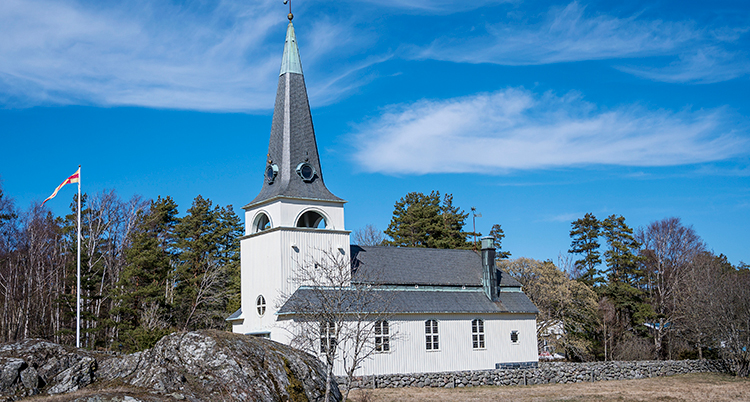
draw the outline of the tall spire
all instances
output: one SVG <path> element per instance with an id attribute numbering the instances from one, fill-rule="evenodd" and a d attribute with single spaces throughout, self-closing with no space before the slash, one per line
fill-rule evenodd
<path id="1" fill-rule="evenodd" d="M 280 76 L 286 73 L 290 73 L 303 74 L 296 37 L 293 25 L 290 19 L 287 29 L 285 44 L 282 59 L 280 74 Z"/>
<path id="2" fill-rule="evenodd" d="M 261 192 L 246 207 L 278 197 L 282 197 L 343 202 L 326 188 L 323 178 L 305 83 L 295 34 L 290 12 L 279 78 L 268 151 Z"/>

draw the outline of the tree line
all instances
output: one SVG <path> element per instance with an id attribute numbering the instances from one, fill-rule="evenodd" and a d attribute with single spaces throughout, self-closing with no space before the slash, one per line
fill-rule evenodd
<path id="1" fill-rule="evenodd" d="M 179 217 L 177 204 L 169 197 L 145 202 L 139 195 L 123 201 L 113 190 L 92 195 L 84 194 L 81 200 L 81 345 L 91 349 L 129 352 L 148 348 L 164 335 L 173 331 L 209 328 L 226 329 L 224 318 L 240 307 L 239 276 L 239 239 L 243 232 L 239 217 L 233 211 L 232 206 L 214 206 L 210 200 L 197 196 L 183 216 Z M 0 342 L 11 342 L 26 338 L 44 338 L 63 344 L 75 344 L 76 310 L 76 194 L 71 203 L 71 214 L 56 218 L 45 206 L 35 204 L 25 211 L 19 210 L 0 188 L 0 323 Z"/>
<path id="2" fill-rule="evenodd" d="M 580 256 L 571 265 L 569 272 L 572 278 L 590 287 L 595 293 L 598 300 L 598 328 L 588 335 L 590 353 L 600 359 L 672 359 L 690 357 L 702 358 L 723 356 L 729 359 L 738 373 L 747 377 L 750 357 L 747 350 L 750 345 L 750 269 L 744 262 L 734 267 L 723 254 L 717 255 L 709 248 L 691 226 L 685 226 L 677 216 L 656 221 L 635 230 L 629 227 L 622 215 L 611 215 L 601 221 L 593 213 L 588 213 L 571 223 L 571 254 Z M 602 254 L 600 240 L 607 244 Z"/>
<path id="3" fill-rule="evenodd" d="M 510 252 L 501 249 L 504 232 L 498 223 L 488 233 L 495 238 L 499 266 L 518 279 L 540 311 L 537 321 L 540 342 L 548 342 L 573 360 L 619 360 L 723 357 L 729 359 L 738 374 L 747 375 L 750 357 L 750 271 L 744 262 L 735 266 L 709 248 L 690 226 L 683 225 L 679 218 L 667 218 L 633 230 L 621 215 L 613 215 L 601 220 L 590 213 L 571 223 L 571 249 L 556 262 L 519 258 L 510 260 Z M 82 345 L 86 348 L 127 352 L 146 349 L 170 331 L 228 327 L 223 319 L 240 307 L 239 240 L 244 230 L 231 205 L 221 207 L 198 195 L 180 218 L 177 204 L 169 197 L 146 201 L 137 195 L 124 201 L 112 190 L 82 197 Z M 63 344 L 75 344 L 76 235 L 75 196 L 65 217 L 54 217 L 49 210 L 36 203 L 23 212 L 0 191 L 0 342 L 10 342 L 32 337 L 48 339 Z M 358 244 L 445 248 L 477 248 L 472 238 L 481 234 L 464 230 L 469 214 L 453 204 L 452 194 L 411 192 L 396 202 L 390 226 L 382 233 L 370 225 L 352 235 Z"/>

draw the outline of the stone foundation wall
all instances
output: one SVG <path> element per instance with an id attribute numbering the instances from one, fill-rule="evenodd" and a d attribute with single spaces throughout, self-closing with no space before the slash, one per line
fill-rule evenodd
<path id="1" fill-rule="evenodd" d="M 679 361 L 631 361 L 575 363 L 551 362 L 540 362 L 537 368 L 519 369 L 506 369 L 429 373 L 399 374 L 357 377 L 351 388 L 444 387 L 448 388 L 490 385 L 525 385 L 555 383 L 569 383 L 634 379 L 702 372 L 728 372 L 722 361 L 702 360 L 681 360 Z"/>

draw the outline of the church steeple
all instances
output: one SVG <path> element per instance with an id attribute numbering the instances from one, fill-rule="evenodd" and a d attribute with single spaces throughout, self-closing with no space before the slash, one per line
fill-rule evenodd
<path id="1" fill-rule="evenodd" d="M 268 152 L 262 189 L 256 198 L 248 204 L 245 208 L 275 198 L 292 198 L 344 202 L 329 191 L 324 184 L 307 94 L 294 28 L 290 18 L 287 30 L 278 84 Z"/>

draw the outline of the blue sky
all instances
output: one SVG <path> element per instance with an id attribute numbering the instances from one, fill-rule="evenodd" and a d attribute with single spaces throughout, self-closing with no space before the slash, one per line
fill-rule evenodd
<path id="1" fill-rule="evenodd" d="M 750 262 L 750 5 L 743 1 L 573 1 L 357 0 L 340 2 L 293 0 L 294 20 L 327 187 L 346 200 L 346 227 L 352 231 L 371 223 L 381 230 L 388 226 L 396 200 L 411 191 L 453 193 L 456 206 L 481 212 L 476 229 L 485 233 L 497 222 L 506 232 L 504 247 L 514 256 L 555 260 L 570 247 L 570 222 L 590 212 L 601 218 L 620 213 L 634 229 L 673 215 L 694 228 L 713 251 L 727 255 L 731 263 Z M 220 205 L 233 204 L 238 213 L 260 190 L 287 19 L 283 1 L 169 1 L 3 0 L 0 4 L 0 178 L 4 191 L 22 210 L 43 199 L 81 163 L 84 192 L 94 193 L 114 188 L 121 197 L 172 195 L 183 213 L 199 193 Z M 65 214 L 76 188 L 68 185 L 48 206 L 57 215 Z"/>

